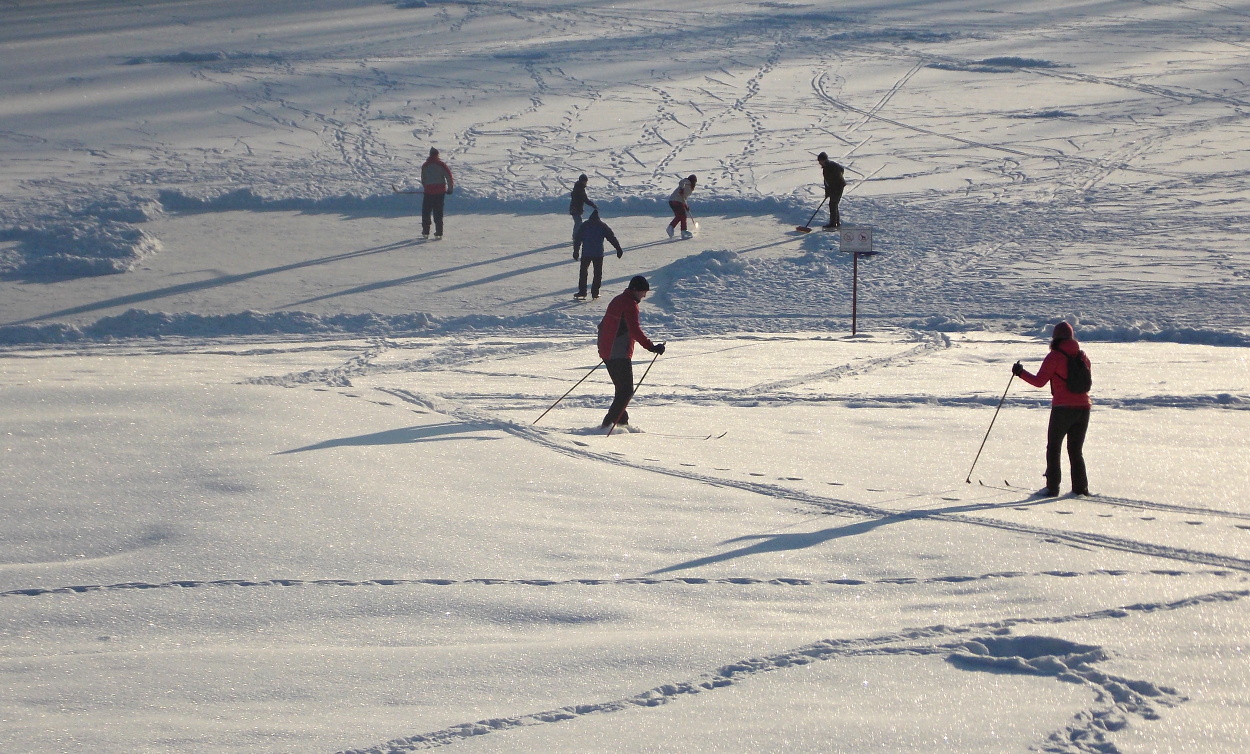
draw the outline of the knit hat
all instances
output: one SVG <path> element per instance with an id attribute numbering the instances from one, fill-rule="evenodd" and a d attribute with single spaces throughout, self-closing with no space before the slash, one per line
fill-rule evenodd
<path id="1" fill-rule="evenodd" d="M 429 152 L 429 156 L 432 157 L 437 157 L 439 156 L 439 152 L 436 148 L 432 147 L 431 147 Z"/>
<path id="2" fill-rule="evenodd" d="M 585 174 L 581 174 L 578 179 L 578 183 L 583 183 L 588 182 L 588 176 Z"/>
<path id="3" fill-rule="evenodd" d="M 821 161 L 829 159 L 827 153 L 823 152 L 822 152 L 817 155 L 817 159 Z"/>
<path id="4" fill-rule="evenodd" d="M 644 276 L 639 275 L 632 278 L 627 289 L 634 291 L 641 291 L 645 292 L 650 290 L 650 286 L 647 280 Z"/>
<path id="5" fill-rule="evenodd" d="M 1065 321 L 1061 321 L 1054 326 L 1052 338 L 1057 341 L 1060 340 L 1070 339 L 1074 337 L 1074 331 L 1072 326 Z"/>
<path id="6" fill-rule="evenodd" d="M 693 174 L 688 177 L 689 183 L 693 184 L 697 183 L 697 177 Z"/>

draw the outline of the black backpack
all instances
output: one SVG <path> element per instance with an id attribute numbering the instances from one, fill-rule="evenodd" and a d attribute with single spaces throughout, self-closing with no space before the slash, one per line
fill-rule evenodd
<path id="1" fill-rule="evenodd" d="M 1083 350 L 1074 355 L 1068 355 L 1067 360 L 1067 376 L 1065 380 L 1066 387 L 1070 392 L 1078 394 L 1088 393 L 1092 386 L 1092 376 L 1091 371 L 1084 358 Z"/>

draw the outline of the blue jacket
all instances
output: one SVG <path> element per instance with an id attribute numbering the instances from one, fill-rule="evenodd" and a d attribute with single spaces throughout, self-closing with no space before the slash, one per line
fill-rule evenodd
<path id="1" fill-rule="evenodd" d="M 615 248 L 618 254 L 622 252 L 622 248 L 610 227 L 598 217 L 598 213 L 594 212 L 587 222 L 583 223 L 574 242 L 574 252 L 584 254 L 586 258 L 601 258 L 605 255 L 604 250 L 605 238 Z"/>

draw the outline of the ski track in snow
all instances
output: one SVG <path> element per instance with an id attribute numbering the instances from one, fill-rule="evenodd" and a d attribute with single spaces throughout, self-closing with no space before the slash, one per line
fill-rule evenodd
<path id="1" fill-rule="evenodd" d="M 963 31 L 936 23 L 930 41 L 906 23 L 891 28 L 869 15 L 846 37 L 812 30 L 847 26 L 847 20 L 802 5 L 800 21 L 777 8 L 753 17 L 716 19 L 671 9 L 661 16 L 625 8 L 561 8 L 486 0 L 416 9 L 425 28 L 311 60 L 295 52 L 196 54 L 153 50 L 128 62 L 139 67 L 185 67 L 187 82 L 229 97 L 217 110 L 242 130 L 232 143 L 188 149 L 144 122 L 131 129 L 141 144 L 56 142 L 63 173 L 26 179 L 0 205 L 0 252 L 27 254 L 64 227 L 104 227 L 114 212 L 131 216 L 163 190 L 170 204 L 254 186 L 254 210 L 274 199 L 357 208 L 382 187 L 414 173 L 413 141 L 446 143 L 468 200 L 487 208 L 563 196 L 568 175 L 585 169 L 622 202 L 662 202 L 678 175 L 700 174 L 700 201 L 716 196 L 732 211 L 806 207 L 812 175 L 790 171 L 818 143 L 840 141 L 863 176 L 844 204 L 844 213 L 883 227 L 890 252 L 868 260 L 860 294 L 869 307 L 892 314 L 864 316 L 918 330 L 1003 325 L 1075 312 L 1109 328 L 1145 319 L 1179 330 L 1246 331 L 1250 318 L 1244 287 L 1250 272 L 1243 258 L 1208 246 L 1206 238 L 1241 239 L 1247 220 L 1243 207 L 1223 196 L 1243 190 L 1247 170 L 1190 168 L 1166 154 L 1184 140 L 1219 142 L 1250 106 L 1243 92 L 1169 84 L 1161 73 L 1085 71 L 1067 67 L 1020 67 L 1010 74 L 1116 93 L 1074 98 L 1072 127 L 1024 141 L 974 107 L 926 118 L 924 99 L 908 100 L 937 62 L 970 68 L 981 62 L 938 49 Z M 665 704 L 816 662 L 868 656 L 941 657 L 964 671 L 1029 672 L 1088 687 L 1093 704 L 1036 747 L 1060 753 L 1116 751 L 1110 733 L 1187 700 L 1176 689 L 1101 672 L 1104 650 L 1012 631 L 1244 602 L 1250 591 L 1238 589 L 1075 614 L 909 629 L 861 639 L 830 639 L 735 663 L 616 700 L 584 702 L 512 717 L 472 721 L 349 751 L 388 754 L 450 745 L 476 736 Z M 1016 578 L 1075 579 L 1132 576 L 1247 580 L 1247 559 L 1100 534 L 978 516 L 1030 502 L 944 504 L 944 491 L 905 493 L 910 501 L 930 499 L 944 507 L 902 512 L 843 498 L 801 491 L 782 478 L 772 483 L 638 461 L 591 449 L 568 434 L 498 419 L 478 404 L 496 396 L 442 396 L 382 387 L 380 393 L 457 420 L 492 427 L 552 452 L 796 503 L 805 509 L 874 525 L 923 520 L 990 528 L 1067 546 L 1106 549 L 1209 568 L 1032 572 L 878 579 L 702 578 L 651 574 L 623 579 L 442 578 L 187 580 L 11 589 L 0 596 L 12 599 L 179 589 L 577 587 L 804 588 L 933 585 Z M 729 252 L 743 265 L 734 272 L 677 277 L 672 285 L 683 294 L 664 308 L 676 333 L 790 329 L 826 323 L 849 294 L 830 239 L 813 236 L 790 259 L 752 259 L 758 239 Z M 1168 285 L 1170 311 L 1161 312 L 1159 286 L 1142 280 L 1021 285 L 1015 271 L 1087 243 L 1112 253 L 1104 267 L 1131 269 L 1125 250 L 1185 251 L 1191 240 L 1165 237 L 1178 225 L 1194 231 L 1216 283 Z M 920 396 L 853 397 L 788 391 L 921 359 L 950 345 L 941 333 L 927 333 L 904 353 L 697 397 L 723 404 L 840 402 L 849 406 L 982 405 L 993 399 Z M 393 345 L 383 337 L 338 367 L 253 379 L 250 383 L 296 388 L 353 388 L 353 380 L 405 371 L 470 370 L 478 362 L 569 348 L 561 343 L 451 345 L 411 362 L 376 363 Z M 1244 513 L 1097 495 L 1081 501 L 1102 508 L 1179 516 L 1188 524 L 1250 528 Z M 478 52 L 454 51 L 462 70 L 430 64 L 447 49 L 413 53 L 431 40 L 506 21 L 515 33 Z M 1250 396 L 1193 393 L 1099 400 L 1105 407 L 1250 409 Z M 659 54 L 678 62 L 624 82 L 595 78 L 584 57 L 630 62 Z M 122 268 L 161 248 L 154 238 L 110 231 L 87 235 L 106 258 L 128 249 Z M 1195 15 L 1159 31 L 1194 44 L 1216 34 L 1240 45 L 1241 27 L 1216 28 Z M 856 63 L 890 66 L 884 89 L 867 92 L 845 86 Z M 0 130 L 0 142 L 25 149 L 49 143 L 41 135 Z M 1032 32 L 1040 37 L 1078 38 L 1083 18 Z M 815 104 L 791 105 L 775 93 L 792 83 L 814 95 Z M 578 27 L 613 29 L 613 36 L 587 53 Z M 980 32 L 993 37 L 1014 28 L 1013 14 L 999 14 Z M 1181 2 L 1174 7 L 1247 17 L 1231 6 Z M 656 403 L 690 400 L 693 388 L 648 393 Z M 742 302 L 731 323 L 717 319 L 717 303 L 731 297 Z M 956 173 L 966 186 L 926 189 Z M 545 393 L 506 397 L 524 405 L 541 403 Z M 608 112 L 629 112 L 624 124 L 603 123 Z M 1111 114 L 1086 128 L 1097 107 Z"/>
<path id="2" fill-rule="evenodd" d="M 736 479 L 691 469 L 687 463 L 678 468 L 631 460 L 616 454 L 594 451 L 581 441 L 564 441 L 560 433 L 504 420 L 446 397 L 422 395 L 405 389 L 379 387 L 379 392 L 459 421 L 494 428 L 565 455 L 596 460 L 651 473 L 667 475 L 714 486 L 728 487 L 780 500 L 796 502 L 833 515 L 859 517 L 878 525 L 920 520 L 931 520 L 993 528 L 1072 546 L 1093 547 L 1241 571 L 1250 571 L 1250 560 L 1216 553 L 1204 552 L 1094 533 L 1030 525 L 974 515 L 1028 502 L 1029 492 L 1011 488 L 996 488 L 1003 492 L 1025 495 L 1027 499 L 1010 503 L 979 503 L 951 505 L 942 508 L 899 511 L 799 490 L 784 485 Z M 541 342 L 519 344 L 507 343 L 470 349 L 450 348 L 421 361 L 379 366 L 371 365 L 386 345 L 380 344 L 338 367 L 279 377 L 253 379 L 252 383 L 291 387 L 315 384 L 337 387 L 351 387 L 349 376 L 398 371 L 461 368 L 476 361 L 500 359 L 523 353 L 538 353 L 568 348 L 562 343 Z M 766 393 L 816 380 L 827 380 L 901 364 L 950 346 L 949 337 L 931 334 L 921 338 L 922 343 L 896 355 L 863 360 L 809 375 L 752 386 L 738 391 L 726 391 L 730 404 L 734 395 Z M 1236 521 L 1250 521 L 1250 514 L 1095 495 L 1082 499 L 1097 504 L 1189 516 L 1231 520 L 1234 527 L 1247 528 Z M 945 491 L 907 493 L 909 499 L 933 498 L 945 503 Z M 671 567 L 675 570 L 725 559 L 725 554 Z M 736 553 L 753 551 L 768 543 L 744 547 Z M 875 401 L 856 401 L 861 404 L 876 405 Z"/>
<path id="3" fill-rule="evenodd" d="M 1027 673 L 1085 685 L 1093 694 L 1093 707 L 1077 714 L 1064 729 L 1049 734 L 1041 750 L 1055 752 L 1116 752 L 1108 734 L 1125 727 L 1130 716 L 1148 720 L 1159 719 L 1159 707 L 1174 707 L 1188 700 L 1177 690 L 1147 681 L 1124 678 L 1099 671 L 1093 665 L 1110 657 L 1102 648 L 1047 637 L 1008 636 L 1016 628 L 1125 618 L 1136 614 L 1181 610 L 1213 603 L 1239 602 L 1250 595 L 1250 590 L 1211 592 L 1170 602 L 1143 603 L 1072 615 L 1009 619 L 986 623 L 906 629 L 892 634 L 849 640 L 827 639 L 768 656 L 740 660 L 692 679 L 663 684 L 630 697 L 604 702 L 583 703 L 514 717 L 486 719 L 452 726 L 436 731 L 395 739 L 382 745 L 342 751 L 338 754 L 390 754 L 441 747 L 477 736 L 639 708 L 650 708 L 746 682 L 761 674 L 802 667 L 811 663 L 866 656 L 940 656 L 959 669 Z"/>

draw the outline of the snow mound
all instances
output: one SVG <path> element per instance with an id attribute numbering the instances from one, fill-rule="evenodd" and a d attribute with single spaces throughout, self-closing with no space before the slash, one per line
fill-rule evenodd
<path id="1" fill-rule="evenodd" d="M 1063 65 L 1049 61 L 1037 59 L 1014 57 L 993 57 L 978 61 L 956 62 L 937 62 L 928 64 L 928 68 L 951 71 L 985 73 L 1006 73 L 1027 68 L 1059 68 Z"/>
<path id="2" fill-rule="evenodd" d="M 80 277 L 116 274 L 131 270 L 144 257 L 162 250 L 161 244 L 155 237 L 127 223 L 110 220 L 98 221 L 94 218 L 79 218 L 68 222 L 52 222 L 17 226 L 0 232 L 0 241 L 18 241 L 18 247 L 14 256 L 0 264 L 0 277 L 33 281 L 49 281 Z"/>

